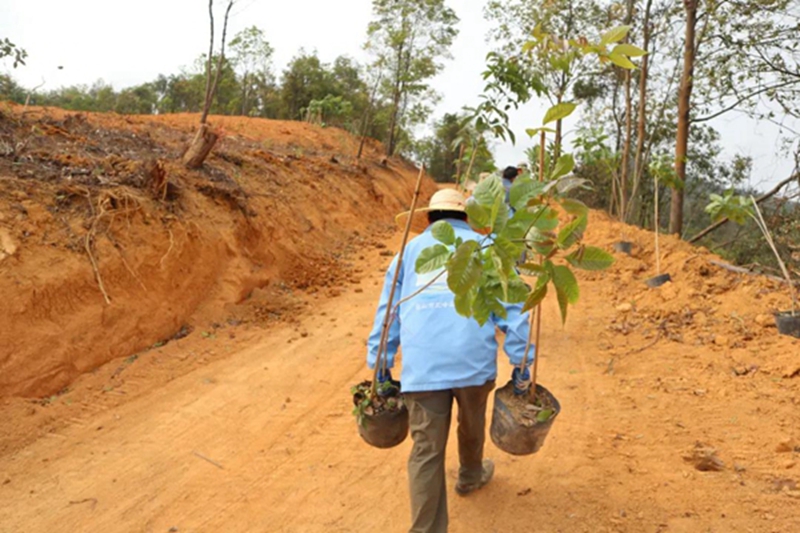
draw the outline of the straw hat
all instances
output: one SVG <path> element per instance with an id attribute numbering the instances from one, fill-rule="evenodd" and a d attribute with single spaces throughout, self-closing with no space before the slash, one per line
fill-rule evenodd
<path id="1" fill-rule="evenodd" d="M 465 212 L 466 205 L 466 201 L 464 197 L 459 191 L 452 189 L 442 189 L 433 195 L 427 207 L 416 208 L 412 220 L 411 227 L 411 231 L 418 233 L 422 232 L 428 225 L 427 213 L 433 211 L 448 211 Z M 395 221 L 402 228 L 404 229 L 411 211 L 407 211 L 397 215 Z"/>

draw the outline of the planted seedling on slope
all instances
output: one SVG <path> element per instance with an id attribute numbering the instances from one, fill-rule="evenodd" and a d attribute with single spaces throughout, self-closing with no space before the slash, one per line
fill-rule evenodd
<path id="1" fill-rule="evenodd" d="M 791 300 L 791 310 L 779 311 L 775 313 L 776 324 L 780 333 L 786 335 L 800 338 L 800 311 L 798 305 L 797 290 L 786 266 L 778 251 L 768 227 L 755 198 L 751 197 L 747 199 L 741 196 L 735 196 L 733 191 L 728 191 L 724 195 L 710 194 L 710 202 L 706 207 L 706 211 L 711 215 L 713 222 L 727 218 L 742 226 L 749 217 L 754 220 L 775 257 L 786 282 Z"/>

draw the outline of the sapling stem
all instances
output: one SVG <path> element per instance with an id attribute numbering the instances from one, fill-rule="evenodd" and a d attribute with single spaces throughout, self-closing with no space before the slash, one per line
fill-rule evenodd
<path id="1" fill-rule="evenodd" d="M 381 339 L 379 346 L 374 369 L 371 389 L 369 398 L 374 399 L 377 393 L 378 372 L 381 370 L 385 373 L 387 356 L 386 357 L 389 326 L 391 322 L 392 306 L 404 254 L 414 215 L 421 188 L 421 184 L 425 169 L 424 162 L 420 168 L 413 196 L 408 219 L 406 225 L 389 295 L 387 301 L 386 311 L 382 327 Z"/>
<path id="2" fill-rule="evenodd" d="M 791 299 L 791 317 L 796 316 L 797 308 L 798 304 L 793 282 L 784 262 L 778 252 L 773 239 L 757 203 L 756 199 L 751 194 L 750 198 L 757 216 L 753 216 L 766 241 L 776 258 L 788 286 Z"/>
<path id="3" fill-rule="evenodd" d="M 460 182 L 460 189 L 462 192 L 466 190 L 466 183 L 470 176 L 476 156 L 478 149 L 476 145 L 473 149 L 467 169 L 466 173 L 461 177 Z"/>
<path id="4" fill-rule="evenodd" d="M 656 275 L 661 276 L 660 256 L 659 237 L 660 232 L 659 215 L 659 192 L 658 177 L 655 177 L 654 182 L 654 218 L 655 244 L 656 266 Z"/>
<path id="5" fill-rule="evenodd" d="M 520 371 L 524 371 L 527 364 L 529 353 L 531 346 L 531 338 L 534 334 L 534 327 L 535 325 L 534 355 L 534 359 L 531 380 L 531 385 L 529 393 L 531 401 L 535 400 L 539 357 L 542 301 L 536 307 L 535 312 L 532 310 L 530 315 L 528 340 Z M 542 131 L 540 135 L 540 144 L 538 181 L 543 183 L 544 179 L 545 148 L 546 144 L 546 132 Z M 540 254 L 538 258 L 541 266 L 543 263 L 543 256 Z"/>

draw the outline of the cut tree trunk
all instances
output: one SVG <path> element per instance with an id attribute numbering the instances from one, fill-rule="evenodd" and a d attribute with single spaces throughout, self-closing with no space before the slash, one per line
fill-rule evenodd
<path id="1" fill-rule="evenodd" d="M 683 210 L 690 122 L 690 107 L 693 84 L 693 75 L 695 56 L 695 36 L 697 17 L 698 0 L 683 0 L 686 19 L 683 65 L 678 105 L 678 117 L 676 140 L 676 150 L 675 169 L 679 184 L 672 189 L 669 232 L 678 235 L 682 234 Z"/>
<path id="2" fill-rule="evenodd" d="M 201 168 L 204 162 L 216 143 L 219 137 L 218 133 L 213 131 L 207 124 L 202 123 L 197 131 L 189 147 L 182 157 L 183 164 L 190 169 L 196 169 Z"/>

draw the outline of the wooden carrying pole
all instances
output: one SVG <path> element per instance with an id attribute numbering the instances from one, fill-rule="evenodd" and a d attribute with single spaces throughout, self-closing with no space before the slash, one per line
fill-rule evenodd
<path id="1" fill-rule="evenodd" d="M 371 393 L 371 397 L 374 398 L 377 392 L 378 371 L 385 369 L 388 333 L 392 315 L 392 305 L 400 272 L 405 250 L 421 188 L 421 184 L 426 165 L 422 164 L 418 176 L 405 229 L 392 283 L 386 306 L 386 311 L 383 322 L 381 336 L 373 374 Z"/>

